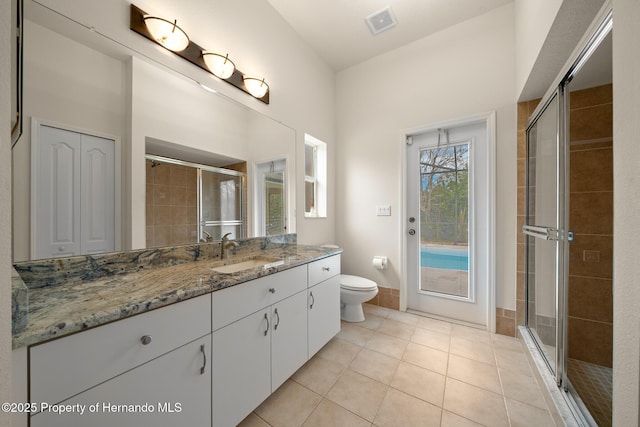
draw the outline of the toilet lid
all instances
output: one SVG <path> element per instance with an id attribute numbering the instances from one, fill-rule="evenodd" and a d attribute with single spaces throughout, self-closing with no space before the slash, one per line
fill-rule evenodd
<path id="1" fill-rule="evenodd" d="M 362 277 L 342 274 L 340 282 L 341 284 L 341 288 L 348 290 L 361 291 L 365 291 L 377 289 L 377 284 L 370 280 Z"/>

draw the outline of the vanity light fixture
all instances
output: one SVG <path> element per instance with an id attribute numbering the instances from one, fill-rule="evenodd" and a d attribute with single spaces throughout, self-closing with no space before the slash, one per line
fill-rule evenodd
<path id="1" fill-rule="evenodd" d="M 269 87 L 266 83 L 264 78 L 262 79 L 251 77 L 242 76 L 245 86 L 251 95 L 257 98 L 262 98 L 268 91 Z"/>
<path id="2" fill-rule="evenodd" d="M 205 63 L 208 68 L 213 74 L 222 79 L 226 79 L 232 76 L 235 70 L 235 65 L 229 58 L 228 54 L 224 56 L 216 53 L 210 53 L 206 52 L 202 54 Z"/>
<path id="3" fill-rule="evenodd" d="M 145 24 L 155 41 L 173 52 L 180 52 L 187 48 L 190 42 L 187 35 L 177 24 L 177 19 L 173 22 L 158 17 L 150 16 L 145 16 L 144 19 Z"/>
<path id="4" fill-rule="evenodd" d="M 208 52 L 196 43 L 188 38 L 187 34 L 177 25 L 177 21 L 170 21 L 150 15 L 131 3 L 130 8 L 130 29 L 142 36 L 164 47 L 184 59 L 233 86 L 254 97 L 265 104 L 269 104 L 270 96 L 269 87 L 264 78 L 249 77 L 236 68 L 234 62 L 229 59 L 229 55 L 224 55 Z"/>

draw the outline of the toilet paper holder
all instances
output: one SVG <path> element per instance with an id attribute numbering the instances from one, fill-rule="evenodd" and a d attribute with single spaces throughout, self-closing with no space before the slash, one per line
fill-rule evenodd
<path id="1" fill-rule="evenodd" d="M 380 270 L 386 269 L 388 261 L 388 257 L 384 256 L 374 256 L 373 258 L 372 265 L 376 268 Z"/>

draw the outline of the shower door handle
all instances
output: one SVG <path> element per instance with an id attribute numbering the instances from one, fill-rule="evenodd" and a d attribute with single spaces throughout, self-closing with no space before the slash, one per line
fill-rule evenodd
<path id="1" fill-rule="evenodd" d="M 558 232 L 557 228 L 540 226 L 530 225 L 522 225 L 522 232 L 526 235 L 533 236 L 531 237 L 541 238 L 545 240 L 558 240 Z"/>

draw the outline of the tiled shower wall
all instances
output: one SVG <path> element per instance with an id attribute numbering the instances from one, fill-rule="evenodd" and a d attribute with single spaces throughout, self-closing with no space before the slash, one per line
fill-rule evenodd
<path id="1" fill-rule="evenodd" d="M 568 313 L 568 342 L 569 358 L 608 367 L 612 366 L 613 311 L 612 294 L 613 246 L 613 140 L 612 121 L 613 117 L 612 94 L 612 84 L 571 93 L 570 104 L 570 228 L 575 232 L 575 240 L 569 245 L 570 249 Z"/>
<path id="2" fill-rule="evenodd" d="M 569 290 L 569 316 L 568 325 L 569 357 L 603 366 L 611 366 L 612 344 L 612 312 L 613 210 L 612 113 L 612 85 L 606 85 L 570 93 L 570 227 L 575 231 L 575 240 L 570 245 Z M 526 124 L 540 100 L 518 103 L 517 196 L 517 268 L 515 325 L 522 325 L 525 321 L 525 278 L 524 237 L 520 231 L 525 217 Z"/>
<path id="3" fill-rule="evenodd" d="M 525 173 L 526 151 L 526 127 L 528 118 L 537 106 L 540 100 L 533 100 L 519 103 L 517 114 L 517 233 L 516 298 L 516 311 L 500 308 L 496 308 L 496 333 L 515 337 L 517 333 L 517 325 L 524 325 L 525 316 L 524 243 L 524 239 L 520 229 L 524 223 L 525 207 Z"/>
<path id="4" fill-rule="evenodd" d="M 165 163 L 160 163 L 152 168 L 150 160 L 146 160 L 146 241 L 147 247 L 154 247 L 192 243 L 197 243 L 198 239 L 197 190 L 197 172 L 195 168 Z"/>

